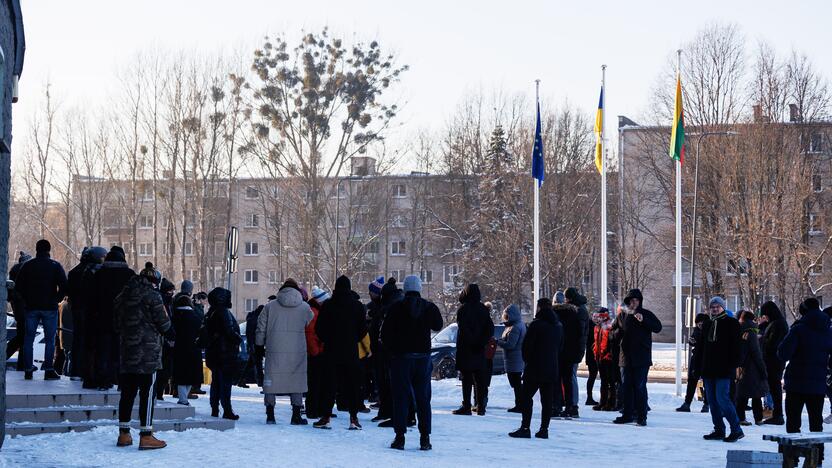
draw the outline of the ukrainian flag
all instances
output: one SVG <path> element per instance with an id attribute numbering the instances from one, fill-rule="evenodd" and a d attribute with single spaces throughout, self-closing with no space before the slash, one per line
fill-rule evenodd
<path id="1" fill-rule="evenodd" d="M 604 90 L 602 85 L 596 116 L 595 127 L 594 129 L 596 138 L 595 155 L 595 164 L 597 169 L 600 174 L 603 174 L 603 141 L 602 143 L 603 135 L 603 120 Z"/>

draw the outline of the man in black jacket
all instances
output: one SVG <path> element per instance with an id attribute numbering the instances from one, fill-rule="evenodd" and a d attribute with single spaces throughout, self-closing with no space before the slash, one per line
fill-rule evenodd
<path id="1" fill-rule="evenodd" d="M 782 380 L 785 364 L 777 355 L 777 348 L 789 331 L 788 325 L 778 306 L 773 301 L 768 301 L 761 306 L 761 323 L 767 323 L 761 342 L 763 357 L 767 372 L 769 389 L 773 402 L 773 408 L 772 417 L 764 420 L 762 424 L 779 425 L 784 425 Z"/>
<path id="2" fill-rule="evenodd" d="M 389 310 L 380 332 L 381 341 L 390 356 L 390 373 L 393 403 L 393 420 L 396 436 L 390 448 L 403 450 L 411 401 L 415 399 L 421 450 L 430 450 L 431 414 L 431 377 L 432 367 L 430 357 L 431 344 L 430 339 L 431 330 L 438 331 L 442 328 L 443 322 L 438 306 L 420 297 L 422 286 L 419 277 L 412 275 L 405 278 L 403 289 L 405 294 L 404 299 L 393 304 Z"/>
<path id="3" fill-rule="evenodd" d="M 573 304 L 563 303 L 552 306 L 553 312 L 562 326 L 563 336 L 562 351 L 558 354 L 559 364 L 558 381 L 554 387 L 553 416 L 560 417 L 573 415 L 577 416 L 577 407 L 573 413 L 572 396 L 574 392 L 571 371 L 576 359 L 584 353 L 581 347 L 580 331 L 581 326 L 578 316 L 578 310 Z"/>
<path id="4" fill-rule="evenodd" d="M 41 239 L 36 244 L 36 257 L 23 264 L 18 274 L 15 287 L 22 299 L 26 310 L 26 329 L 24 345 L 24 356 L 25 380 L 32 380 L 34 368 L 33 361 L 33 347 L 38 325 L 43 324 L 45 351 L 43 366 L 46 380 L 56 380 L 60 378 L 53 368 L 55 353 L 55 340 L 58 324 L 58 304 L 64 299 L 66 292 L 67 278 L 64 270 L 60 263 L 50 258 L 51 245 L 47 240 Z"/>
<path id="5" fill-rule="evenodd" d="M 652 312 L 642 307 L 643 297 L 640 289 L 631 289 L 623 301 L 622 313 L 615 320 L 611 332 L 620 343 L 620 351 L 619 364 L 622 369 L 621 397 L 623 401 L 623 414 L 612 422 L 619 424 L 626 424 L 635 421 L 640 426 L 646 426 L 647 406 L 647 378 L 649 369 L 652 364 L 652 334 L 661 332 L 662 324 Z"/>
<path id="6" fill-rule="evenodd" d="M 689 346 L 689 354 L 688 377 L 687 385 L 684 403 L 680 407 L 675 410 L 678 412 L 690 412 L 691 406 L 700 377 L 697 363 L 699 362 L 701 356 L 702 344 L 702 329 L 705 323 L 708 319 L 708 315 L 703 313 L 698 313 L 695 318 L 695 326 L 691 332 L 688 340 Z M 707 399 L 705 398 L 701 412 L 706 414 L 709 410 Z"/>
<path id="7" fill-rule="evenodd" d="M 714 427 L 712 432 L 703 437 L 707 440 L 723 440 L 727 442 L 734 442 L 744 437 L 734 403 L 730 395 L 730 385 L 736 374 L 736 370 L 739 365 L 740 345 L 741 334 L 739 322 L 727 314 L 724 300 L 718 296 L 711 299 L 709 305 L 710 319 L 703 327 L 702 353 L 698 365 L 704 384 Z M 729 422 L 731 433 L 726 437 L 723 417 Z"/>
<path id="8" fill-rule="evenodd" d="M 357 415 L 361 403 L 359 394 L 361 373 L 358 352 L 358 344 L 367 333 L 366 315 L 365 306 L 354 296 L 349 278 L 341 275 L 336 281 L 332 297 L 323 304 L 316 323 L 315 332 L 324 346 L 323 359 L 324 372 L 323 399 L 323 417 L 312 426 L 316 428 L 328 429 L 337 390 L 341 390 L 350 415 L 350 430 L 361 430 Z"/>
<path id="9" fill-rule="evenodd" d="M 535 434 L 536 438 L 547 439 L 552 405 L 553 388 L 558 379 L 559 370 L 558 366 L 559 356 L 563 342 L 563 327 L 553 311 L 550 299 L 543 298 L 538 300 L 536 317 L 528 327 L 522 346 L 522 353 L 525 364 L 523 376 L 523 384 L 524 402 L 521 427 L 508 435 L 514 438 L 531 438 L 530 427 L 533 405 L 534 394 L 539 391 L 542 409 L 540 430 Z"/>
<path id="10" fill-rule="evenodd" d="M 566 289 L 564 294 L 566 303 L 577 307 L 577 316 L 578 326 L 580 334 L 577 338 L 577 345 L 580 353 L 572 357 L 577 360 L 573 362 L 571 368 L 569 369 L 571 381 L 571 397 L 566 397 L 567 405 L 566 415 L 577 419 L 578 415 L 579 390 L 577 378 L 577 372 L 578 366 L 583 359 L 586 349 L 591 320 L 587 307 L 587 299 L 579 292 L 577 288 L 571 287 Z M 587 396 L 591 399 L 591 391 Z"/>

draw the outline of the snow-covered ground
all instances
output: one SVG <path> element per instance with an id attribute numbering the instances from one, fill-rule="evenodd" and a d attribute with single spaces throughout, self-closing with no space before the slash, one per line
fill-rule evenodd
<path id="1" fill-rule="evenodd" d="M 673 411 L 681 400 L 672 395 L 673 385 L 649 384 L 651 409 L 646 428 L 613 425 L 611 421 L 616 413 L 596 412 L 581 406 L 581 419 L 552 422 L 549 440 L 514 440 L 505 435 L 519 426 L 520 416 L 504 412 L 514 400 L 505 376 L 495 376 L 492 383 L 489 410 L 486 416 L 455 416 L 450 413 L 460 402 L 460 388 L 455 380 L 433 382 L 433 452 L 418 451 L 418 432 L 408 433 L 407 451 L 401 452 L 387 448 L 393 436 L 392 430 L 378 428 L 369 421 L 373 414 L 360 415 L 364 431 L 348 431 L 346 413 L 333 421 L 333 430 L 325 431 L 288 425 L 290 409 L 287 399 L 279 399 L 277 426 L 266 426 L 261 396 L 256 389 L 234 389 L 233 405 L 242 417 L 234 431 L 220 432 L 201 429 L 157 434 L 169 443 L 168 448 L 159 451 L 139 452 L 136 447 L 116 448 L 116 428 L 99 428 L 90 432 L 8 438 L 0 452 L 0 466 L 49 466 L 74 467 L 104 466 L 167 467 L 198 466 L 216 467 L 253 466 L 319 467 L 326 466 L 362 467 L 427 466 L 479 466 L 502 467 L 545 466 L 724 467 L 727 449 L 750 449 L 776 451 L 776 444 L 761 440 L 762 434 L 783 431 L 783 427 L 745 427 L 746 438 L 734 444 L 703 441 L 701 435 L 711 430 L 710 415 L 697 413 L 701 404 L 694 403 L 694 413 L 682 414 Z M 194 401 L 199 415 L 209 413 L 207 397 Z M 539 424 L 539 406 L 536 400 L 533 430 Z"/>

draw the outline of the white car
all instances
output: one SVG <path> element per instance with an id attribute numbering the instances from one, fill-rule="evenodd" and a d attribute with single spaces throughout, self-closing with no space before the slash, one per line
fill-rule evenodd
<path id="1" fill-rule="evenodd" d="M 34 365 L 39 368 L 43 362 L 45 354 L 45 338 L 42 326 L 38 326 L 33 348 L 33 357 Z M 16 333 L 16 323 L 13 317 L 7 316 L 7 322 L 6 326 L 7 330 L 7 342 L 9 338 L 9 332 Z M 20 353 L 16 352 L 11 356 L 7 362 L 7 368 L 12 367 L 16 364 Z"/>

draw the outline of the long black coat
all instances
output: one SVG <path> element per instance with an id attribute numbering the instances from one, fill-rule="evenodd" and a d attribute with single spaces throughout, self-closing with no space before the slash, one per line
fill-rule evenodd
<path id="1" fill-rule="evenodd" d="M 210 307 L 205 319 L 205 325 L 199 338 L 201 347 L 205 348 L 206 366 L 213 370 L 217 369 L 227 372 L 233 372 L 238 364 L 240 345 L 242 341 L 239 325 L 230 311 L 231 303 L 231 292 L 222 288 L 216 288 L 209 293 L 208 299 Z"/>
<path id="2" fill-rule="evenodd" d="M 780 375 L 785 367 L 785 362 L 778 357 L 777 352 L 778 347 L 789 331 L 789 327 L 781 311 L 774 302 L 768 301 L 761 306 L 761 315 L 768 317 L 768 323 L 763 334 L 761 341 L 763 359 L 770 372 Z"/>
<path id="3" fill-rule="evenodd" d="M 494 326 L 487 308 L 480 301 L 479 290 L 474 294 L 470 294 L 462 298 L 463 304 L 457 312 L 457 319 L 458 329 L 456 355 L 456 369 L 463 372 L 485 370 L 489 366 L 485 354 L 485 347 L 494 333 Z"/>
<path id="4" fill-rule="evenodd" d="M 535 319 L 528 325 L 522 348 L 522 354 L 525 364 L 523 375 L 524 382 L 536 382 L 549 383 L 556 382 L 559 377 L 559 356 L 563 343 L 563 327 L 552 309 L 544 308 L 537 312 Z"/>
<path id="5" fill-rule="evenodd" d="M 178 385 L 197 385 L 202 383 L 202 353 L 196 342 L 202 325 L 202 319 L 193 307 L 178 307 L 173 310 L 172 321 L 176 336 L 173 352 L 173 380 Z"/>
<path id="6" fill-rule="evenodd" d="M 706 322 L 703 327 L 702 352 L 699 364 L 701 378 L 726 378 L 735 379 L 736 370 L 739 365 L 740 344 L 741 336 L 739 322 L 734 318 L 726 315 L 716 320 L 712 319 Z M 716 334 L 711 332 L 716 326 Z"/>
<path id="7" fill-rule="evenodd" d="M 359 362 L 358 349 L 358 344 L 368 332 L 366 320 L 366 313 L 364 305 L 353 296 L 350 283 L 346 277 L 342 276 L 337 281 L 332 297 L 323 304 L 317 318 L 315 330 L 316 334 L 324 346 L 324 357 L 338 364 L 355 364 Z"/>
<path id="8" fill-rule="evenodd" d="M 741 324 L 741 332 L 739 360 L 739 370 L 737 381 L 737 393 L 749 396 L 753 398 L 760 398 L 769 390 L 768 385 L 766 367 L 762 357 L 757 330 L 751 322 Z"/>
<path id="9" fill-rule="evenodd" d="M 101 268 L 93 276 L 89 291 L 91 296 L 87 303 L 89 307 L 88 323 L 91 327 L 87 336 L 97 333 L 113 333 L 113 305 L 115 299 L 135 273 L 125 261 L 105 261 Z"/>
<path id="10" fill-rule="evenodd" d="M 554 304 L 553 310 L 563 328 L 563 345 L 562 350 L 559 356 L 560 361 L 564 363 L 574 363 L 579 362 L 585 351 L 581 346 L 585 346 L 586 341 L 586 337 L 581 337 L 582 331 L 582 327 L 578 315 L 579 312 L 576 306 L 569 304 Z"/>
<path id="11" fill-rule="evenodd" d="M 661 332 L 662 324 L 652 312 L 639 306 L 637 310 L 632 313 L 622 313 L 617 316 L 611 330 L 611 336 L 620 343 L 619 367 L 647 367 L 652 366 L 652 334 Z M 641 323 L 634 317 L 639 312 L 642 316 Z"/>
<path id="12" fill-rule="evenodd" d="M 591 354 L 591 348 L 588 348 L 587 343 L 590 332 L 594 327 L 592 324 L 587 307 L 587 298 L 580 294 L 579 294 L 569 303 L 576 307 L 576 317 L 580 331 L 577 340 L 577 349 L 579 350 L 578 354 L 571 357 L 573 363 L 580 363 L 584 356 L 584 353 L 589 349 Z"/>

